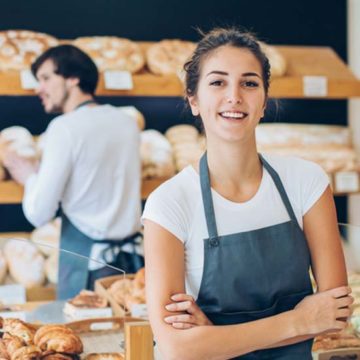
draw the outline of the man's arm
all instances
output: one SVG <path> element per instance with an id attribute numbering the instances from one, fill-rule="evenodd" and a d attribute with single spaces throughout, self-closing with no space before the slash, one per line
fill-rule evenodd
<path id="1" fill-rule="evenodd" d="M 73 164 L 71 135 L 67 129 L 60 123 L 57 122 L 50 125 L 46 133 L 46 140 L 42 158 L 39 169 L 37 173 L 29 177 L 25 184 L 23 203 L 23 210 L 26 217 L 34 226 L 40 226 L 49 221 L 55 216 L 64 193 L 65 187 L 71 173 Z"/>

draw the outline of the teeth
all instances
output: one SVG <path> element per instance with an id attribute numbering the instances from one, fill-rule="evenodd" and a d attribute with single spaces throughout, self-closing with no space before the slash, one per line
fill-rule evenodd
<path id="1" fill-rule="evenodd" d="M 220 114 L 223 115 L 221 116 L 232 118 L 240 119 L 245 117 L 246 115 L 245 113 L 239 112 L 224 112 Z"/>

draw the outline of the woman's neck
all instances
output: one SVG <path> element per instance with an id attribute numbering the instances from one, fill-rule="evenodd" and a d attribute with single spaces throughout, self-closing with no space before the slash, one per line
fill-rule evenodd
<path id="1" fill-rule="evenodd" d="M 218 146 L 212 146 L 212 144 L 208 144 L 207 154 L 211 185 L 214 189 L 227 199 L 237 202 L 247 201 L 255 195 L 260 185 L 262 177 L 262 165 L 257 152 L 255 138 L 246 144 L 241 144 L 237 143 Z"/>

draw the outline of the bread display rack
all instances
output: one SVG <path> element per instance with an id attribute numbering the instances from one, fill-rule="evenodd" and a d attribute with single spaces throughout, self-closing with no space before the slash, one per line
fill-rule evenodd
<path id="1" fill-rule="evenodd" d="M 285 76 L 272 79 L 269 96 L 273 98 L 343 99 L 354 97 L 360 97 L 360 81 L 352 73 L 346 65 L 334 51 L 328 47 L 290 46 L 274 46 L 284 56 L 288 64 L 287 72 Z M 142 72 L 132 75 L 134 86 L 132 90 L 113 90 L 105 89 L 104 82 L 104 75 L 101 73 L 97 96 L 183 96 L 183 85 L 179 77 L 173 75 L 161 76 L 152 74 L 143 69 Z M 15 71 L 0 72 L 0 96 L 34 96 L 34 91 L 23 89 L 21 85 L 20 73 Z M 23 188 L 12 181 L 0 182 L 0 204 L 14 204 L 22 202 Z M 345 195 L 359 192 L 360 182 L 359 173 L 353 173 L 335 174 L 332 178 L 332 183 L 339 181 L 349 183 L 348 187 L 340 187 L 351 190 L 336 190 L 337 186 L 333 186 L 335 195 Z M 146 199 L 149 194 L 167 178 L 144 179 L 142 186 L 142 198 Z M 144 52 L 153 43 L 149 42 L 138 42 Z"/>
<path id="2" fill-rule="evenodd" d="M 275 46 L 278 51 L 284 56 L 288 64 L 287 72 L 285 76 L 273 79 L 270 89 L 269 96 L 273 98 L 301 98 L 305 97 L 316 98 L 343 99 L 360 96 L 360 82 L 352 73 L 335 52 L 331 48 L 327 47 L 285 46 Z M 180 80 L 177 76 L 160 76 L 152 74 L 144 70 L 132 76 L 134 85 L 133 90 L 111 90 L 105 89 L 104 82 L 104 77 L 101 73 L 97 94 L 100 96 L 104 95 L 141 96 L 183 96 L 183 86 Z M 34 95 L 34 91 L 21 88 L 20 73 L 13 71 L 0 73 L 0 95 Z M 308 76 L 322 77 L 327 83 L 327 90 L 325 94 L 305 94 L 305 81 Z M 150 42 L 139 42 L 140 45 L 144 51 L 153 43 Z"/>

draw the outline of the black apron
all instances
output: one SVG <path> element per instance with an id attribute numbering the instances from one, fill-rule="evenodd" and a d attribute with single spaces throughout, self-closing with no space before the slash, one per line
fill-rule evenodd
<path id="1" fill-rule="evenodd" d="M 60 244 L 59 265 L 59 272 L 57 290 L 57 298 L 61 300 L 66 300 L 75 296 L 83 289 L 88 288 L 92 288 L 92 284 L 89 283 L 89 278 L 96 279 L 92 274 L 98 272 L 103 275 L 101 277 L 120 274 L 120 272 L 114 269 L 104 267 L 98 270 L 89 272 L 89 258 L 93 244 L 107 244 L 109 247 L 101 253 L 103 262 L 118 268 L 127 273 L 134 273 L 144 265 L 143 256 L 136 253 L 136 246 L 138 242 L 142 238 L 142 234 L 137 232 L 121 240 L 108 239 L 100 240 L 94 240 L 75 227 L 62 211 L 61 219 L 62 217 Z M 122 247 L 127 244 L 131 244 L 133 248 L 133 253 L 126 252 L 121 250 L 115 257 L 111 256 L 111 262 L 108 261 L 107 253 L 112 252 L 114 247 Z M 69 254 L 69 252 L 77 254 L 75 255 Z"/>
<path id="2" fill-rule="evenodd" d="M 261 162 L 270 175 L 275 184 L 290 218 L 287 222 L 250 231 L 221 236 L 218 235 L 212 197 L 206 152 L 200 160 L 200 176 L 202 196 L 209 238 L 204 240 L 204 268 L 197 303 L 214 325 L 227 325 L 243 323 L 260 319 L 278 314 L 292 309 L 306 296 L 313 293 L 309 274 L 310 262 L 310 254 L 305 236 L 298 223 L 289 200 L 279 176 L 260 154 Z M 256 359 L 311 360 L 312 339 L 296 344 L 277 348 L 256 351 L 236 358 L 250 360 Z M 268 207 L 271 212 L 271 204 L 263 204 Z"/>

